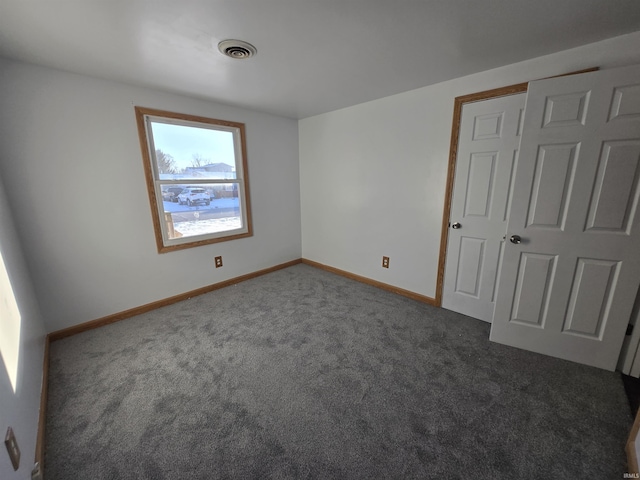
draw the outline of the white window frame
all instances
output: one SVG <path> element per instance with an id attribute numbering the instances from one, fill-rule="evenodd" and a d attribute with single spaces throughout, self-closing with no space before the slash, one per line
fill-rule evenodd
<path id="1" fill-rule="evenodd" d="M 215 119 L 136 106 L 135 112 L 146 180 L 158 252 L 161 253 L 252 236 L 252 228 L 246 152 L 245 125 L 241 123 Z M 170 180 L 160 179 L 155 153 L 155 146 L 151 126 L 151 122 L 197 127 L 233 133 L 235 160 L 235 179 L 184 179 Z M 169 231 L 170 227 L 166 221 L 162 193 L 162 186 L 171 185 L 184 185 L 187 184 L 195 186 L 217 184 L 237 184 L 241 215 L 241 227 L 233 230 L 179 238 L 170 238 Z"/>

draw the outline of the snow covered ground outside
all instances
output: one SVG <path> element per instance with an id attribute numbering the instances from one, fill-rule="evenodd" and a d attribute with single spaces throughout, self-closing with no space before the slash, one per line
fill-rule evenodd
<path id="1" fill-rule="evenodd" d="M 239 200 L 236 196 L 235 198 L 224 198 L 212 200 L 209 206 L 205 205 L 196 205 L 192 206 L 184 205 L 167 201 L 163 202 L 164 212 L 179 213 L 193 212 L 194 220 L 180 221 L 176 221 L 174 215 L 174 229 L 185 237 L 208 234 L 232 230 L 241 228 L 242 224 L 240 216 L 232 216 L 221 218 L 199 220 L 197 217 L 201 213 L 213 211 L 219 208 L 234 209 L 239 209 Z"/>
<path id="2" fill-rule="evenodd" d="M 183 237 L 208 234 L 242 228 L 242 225 L 240 217 L 228 217 L 224 218 L 203 220 L 189 221 L 174 223 L 174 227 L 175 231 L 181 233 Z"/>

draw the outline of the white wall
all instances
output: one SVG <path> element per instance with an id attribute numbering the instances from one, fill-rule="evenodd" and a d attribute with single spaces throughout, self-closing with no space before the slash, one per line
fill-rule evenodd
<path id="1" fill-rule="evenodd" d="M 295 259 L 301 257 L 301 246 L 297 122 L 293 120 L 167 93 L 0 59 L 0 174 L 4 177 L 8 197 L 42 311 L 46 313 L 46 330 L 54 331 Z M 134 114 L 134 105 L 142 106 L 245 123 L 254 233 L 254 237 L 162 254 L 157 254 Z M 212 258 L 223 255 L 224 267 L 215 270 Z"/>
<path id="2" fill-rule="evenodd" d="M 19 334 L 15 336 L 11 335 L 11 344 L 8 349 L 5 342 L 0 342 L 6 350 L 0 356 L 0 434 L 3 440 L 8 427 L 11 426 L 15 434 L 21 453 L 20 469 L 15 473 L 3 442 L 0 446 L 0 478 L 4 480 L 13 480 L 30 478 L 30 473 L 34 463 L 41 386 L 45 332 L 44 325 L 34 294 L 22 251 L 7 204 L 7 198 L 0 177 L 0 251 L 5 269 L 10 282 L 9 289 L 0 291 L 0 301 L 17 304 L 19 314 L 16 318 Z M 0 335 L 7 336 L 9 330 L 14 330 L 7 322 L 15 321 L 0 317 Z M 17 355 L 13 355 L 11 351 L 17 345 Z M 6 316 L 6 311 L 0 305 L 0 312 Z M 12 382 L 10 378 L 15 376 L 16 381 Z"/>
<path id="3" fill-rule="evenodd" d="M 299 121 L 299 132 L 303 257 L 315 261 L 431 297 L 435 297 L 442 218 L 454 99 L 458 96 L 596 66 L 603 68 L 640 63 L 640 32 L 628 35 L 419 89 Z M 390 256 L 390 269 L 381 268 L 382 255 Z"/>

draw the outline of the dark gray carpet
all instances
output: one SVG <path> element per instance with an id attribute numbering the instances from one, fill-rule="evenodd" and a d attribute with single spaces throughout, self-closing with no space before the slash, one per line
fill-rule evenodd
<path id="1" fill-rule="evenodd" d="M 46 445 L 47 480 L 100 479 L 330 478 L 513 479 L 620 479 L 626 470 L 624 444 L 633 422 L 619 375 L 488 342 L 489 324 L 423 304 L 304 265 L 299 265 L 92 331 L 52 343 Z"/>

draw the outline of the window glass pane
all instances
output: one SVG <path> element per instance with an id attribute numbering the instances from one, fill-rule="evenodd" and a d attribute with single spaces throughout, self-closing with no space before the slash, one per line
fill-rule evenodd
<path id="1" fill-rule="evenodd" d="M 154 154 L 160 180 L 219 179 L 236 179 L 236 165 L 235 160 L 234 137 L 232 131 L 217 130 L 192 126 L 178 125 L 152 121 L 151 125 L 155 150 Z"/>
<path id="2" fill-rule="evenodd" d="M 161 186 L 164 215 L 167 235 L 170 240 L 225 232 L 242 228 L 241 209 L 238 184 L 234 183 L 218 184 L 177 185 L 173 184 Z"/>

